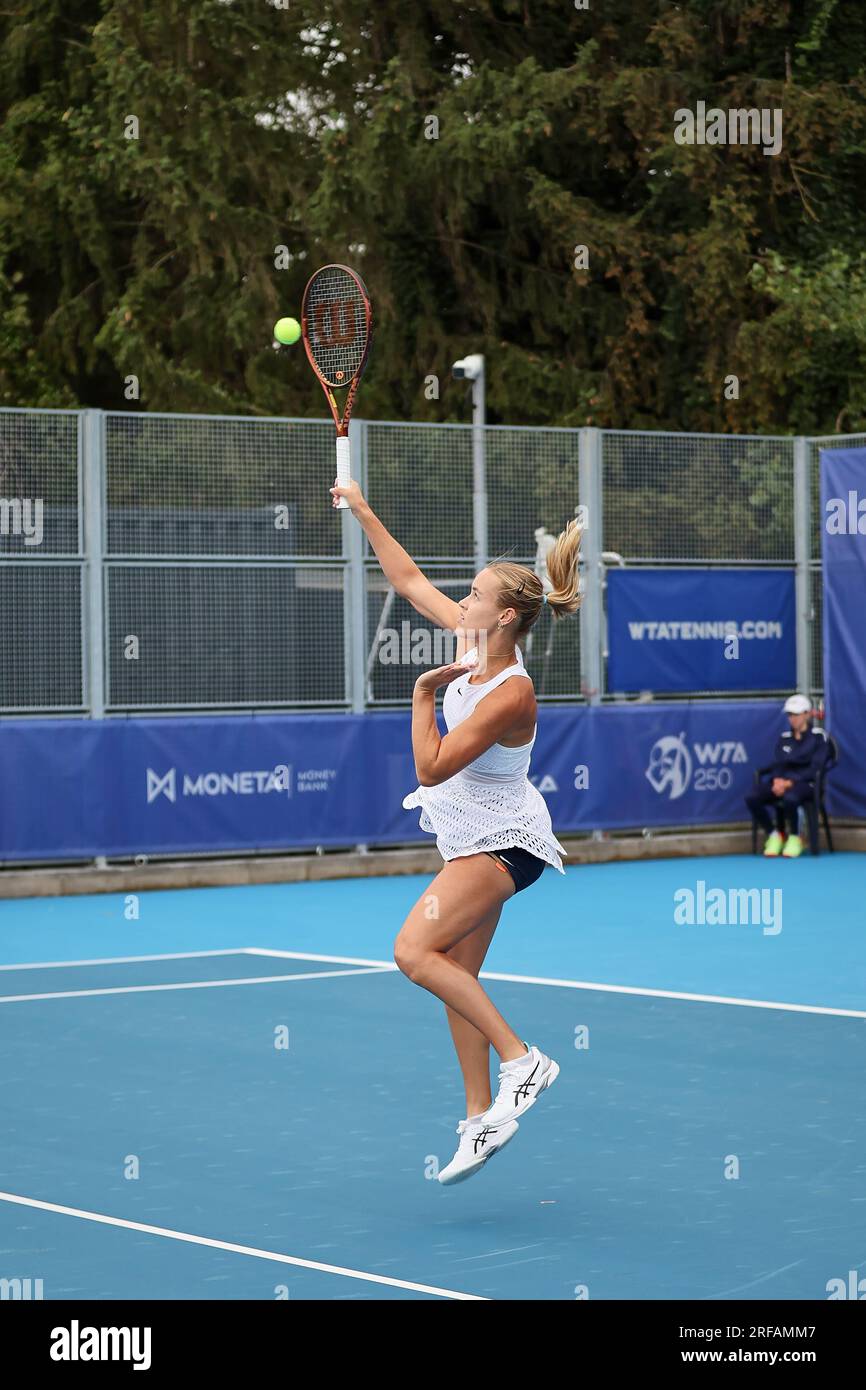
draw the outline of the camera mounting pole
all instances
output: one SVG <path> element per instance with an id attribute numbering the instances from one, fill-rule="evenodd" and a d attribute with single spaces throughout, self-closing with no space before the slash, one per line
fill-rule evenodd
<path id="1" fill-rule="evenodd" d="M 472 385 L 473 463 L 473 497 L 474 549 L 476 572 L 484 568 L 488 560 L 488 524 L 485 453 L 486 396 L 485 358 L 480 354 L 473 354 L 453 363 L 452 376 L 456 379 L 470 380 Z"/>

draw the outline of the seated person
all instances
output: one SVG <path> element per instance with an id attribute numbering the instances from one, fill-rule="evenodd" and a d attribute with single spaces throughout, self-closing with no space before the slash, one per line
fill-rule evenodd
<path id="1" fill-rule="evenodd" d="M 829 742 L 823 728 L 811 725 L 811 700 L 798 694 L 790 696 L 783 707 L 790 724 L 790 732 L 783 732 L 776 743 L 772 764 L 753 792 L 744 799 L 754 819 L 767 833 L 764 856 L 796 858 L 803 852 L 803 845 L 798 832 L 798 811 L 801 804 L 813 796 L 815 774 L 824 765 L 829 753 Z M 772 805 L 780 812 L 783 828 L 786 821 L 791 830 L 786 839 L 777 829 L 769 809 Z"/>

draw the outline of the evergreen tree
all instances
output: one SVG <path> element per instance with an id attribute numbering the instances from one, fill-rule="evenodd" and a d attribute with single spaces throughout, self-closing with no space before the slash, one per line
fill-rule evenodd
<path id="1" fill-rule="evenodd" d="M 487 354 L 489 415 L 493 422 L 756 432 L 829 431 L 865 427 L 861 240 L 866 13 L 855 0 L 641 0 L 616 0 L 580 11 L 559 0 L 292 1 L 164 0 L 152 6 L 125 0 L 30 0 L 0 18 L 0 297 L 0 398 L 4 404 L 82 404 L 154 410 L 322 415 L 321 402 L 301 349 L 273 351 L 269 330 L 280 313 L 298 313 L 304 282 L 316 265 L 336 259 L 356 266 L 369 285 L 376 315 L 376 343 L 357 411 L 369 418 L 466 420 L 464 389 L 450 380 L 450 362 L 470 350 Z M 776 158 L 754 145 L 677 144 L 674 112 L 706 106 L 782 109 L 783 144 Z M 739 399 L 725 399 L 725 380 L 739 379 Z M 129 396 L 129 377 L 140 381 L 141 401 Z"/>

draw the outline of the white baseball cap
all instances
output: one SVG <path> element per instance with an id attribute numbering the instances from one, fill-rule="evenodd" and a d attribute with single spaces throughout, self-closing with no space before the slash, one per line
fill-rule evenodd
<path id="1" fill-rule="evenodd" d="M 811 712 L 812 708 L 812 702 L 808 697 L 798 694 L 794 694 L 787 699 L 783 708 L 784 712 L 790 714 L 807 714 Z"/>

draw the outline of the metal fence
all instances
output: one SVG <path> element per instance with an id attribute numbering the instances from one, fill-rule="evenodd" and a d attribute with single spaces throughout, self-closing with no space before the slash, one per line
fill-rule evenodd
<path id="1" fill-rule="evenodd" d="M 437 634 L 388 584 L 354 517 L 332 509 L 327 489 L 334 475 L 334 427 L 324 420 L 0 409 L 0 708 L 4 715 L 105 714 L 397 707 L 409 701 L 418 665 L 383 658 L 382 636 L 397 633 L 402 653 Z M 351 424 L 353 470 L 376 513 L 434 583 L 459 598 L 484 562 L 505 556 L 534 567 L 541 534 L 557 535 L 580 506 L 588 520 L 584 540 L 584 602 L 579 614 L 556 624 L 544 610 L 523 649 L 541 701 L 608 701 L 606 678 L 605 577 L 610 566 L 789 566 L 797 576 L 798 685 L 814 695 L 822 693 L 820 532 L 817 525 L 819 449 L 866 443 L 866 435 L 820 439 L 504 427 L 484 428 L 484 492 L 473 469 L 473 426 L 358 421 Z M 682 699 L 713 695 L 698 689 Z"/>

